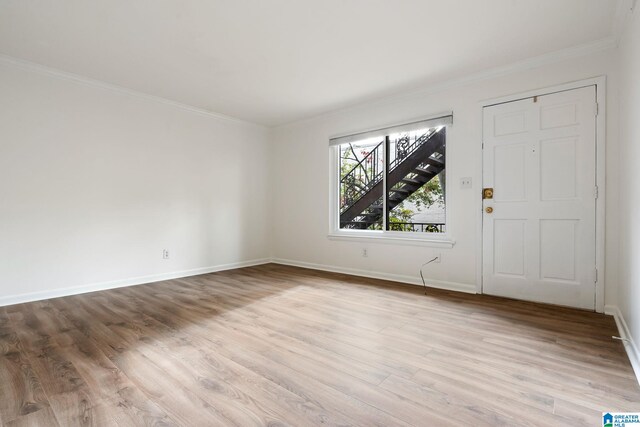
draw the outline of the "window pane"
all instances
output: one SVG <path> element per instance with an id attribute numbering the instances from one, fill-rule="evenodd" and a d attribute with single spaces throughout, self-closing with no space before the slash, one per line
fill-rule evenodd
<path id="1" fill-rule="evenodd" d="M 340 228 L 346 229 L 375 230 L 383 230 L 383 199 L 384 190 L 383 186 L 384 168 L 384 141 L 379 139 L 369 139 L 340 145 Z"/>
<path id="2" fill-rule="evenodd" d="M 388 213 L 387 229 L 391 231 L 414 232 L 445 232 L 445 165 L 446 127 L 441 127 L 421 130 L 409 133 L 390 135 L 389 156 L 387 177 L 388 193 L 387 207 Z"/>

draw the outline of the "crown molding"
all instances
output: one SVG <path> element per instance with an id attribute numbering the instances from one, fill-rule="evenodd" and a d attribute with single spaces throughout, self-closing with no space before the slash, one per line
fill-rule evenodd
<path id="1" fill-rule="evenodd" d="M 368 99 L 355 104 L 316 115 L 286 123 L 282 125 L 274 126 L 276 129 L 310 122 L 357 110 L 366 107 L 390 104 L 443 91 L 449 89 L 465 86 L 470 84 L 529 70 L 575 58 L 589 55 L 617 47 L 617 42 L 613 35 L 595 41 L 548 53 L 509 64 L 470 74 L 462 77 L 444 81 L 412 90 L 381 97 Z"/>
<path id="2" fill-rule="evenodd" d="M 53 68 L 0 53 L 0 63 L 43 75 L 71 82 L 122 94 L 153 102 L 170 106 L 192 113 L 222 121 L 231 122 L 266 129 L 267 127 L 263 125 L 214 112 L 161 97 L 130 89 L 117 85 L 94 79 L 73 73 Z"/>
<path id="3" fill-rule="evenodd" d="M 327 118 L 359 109 L 368 106 L 389 104 L 413 98 L 419 97 L 470 84 L 536 68 L 570 59 L 592 54 L 617 47 L 620 38 L 626 25 L 628 24 L 632 9 L 624 9 L 634 5 L 636 0 L 622 0 L 619 4 L 614 25 L 614 35 L 588 43 L 552 52 L 502 66 L 493 68 L 461 77 L 382 97 L 366 99 L 357 103 L 323 113 L 285 123 L 280 125 L 268 126 L 217 113 L 161 97 L 137 91 L 113 84 L 49 67 L 0 53 L 0 64 L 5 64 L 52 77 L 127 95 L 181 109 L 193 113 L 219 120 L 242 124 L 264 129 L 277 129 Z"/>

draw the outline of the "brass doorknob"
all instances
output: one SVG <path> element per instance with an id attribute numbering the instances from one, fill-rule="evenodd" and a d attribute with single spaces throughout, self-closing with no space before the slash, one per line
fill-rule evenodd
<path id="1" fill-rule="evenodd" d="M 493 212 L 493 208 L 491 207 L 486 207 L 485 210 L 485 212 L 489 214 Z"/>

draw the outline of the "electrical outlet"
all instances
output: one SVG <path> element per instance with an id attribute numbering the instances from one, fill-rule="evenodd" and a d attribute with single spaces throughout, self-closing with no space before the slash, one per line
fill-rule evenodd
<path id="1" fill-rule="evenodd" d="M 436 258 L 437 259 L 433 262 L 436 263 L 441 263 L 442 256 L 441 253 L 434 253 L 434 258 Z"/>
<path id="2" fill-rule="evenodd" d="M 472 188 L 472 178 L 470 177 L 464 177 L 460 179 L 460 187 L 463 189 L 468 189 Z"/>
<path id="3" fill-rule="evenodd" d="M 368 252 L 367 248 L 363 248 L 361 253 L 362 255 L 362 257 L 368 257 Z"/>
<path id="4" fill-rule="evenodd" d="M 169 251 L 167 249 L 163 249 L 162 256 L 163 259 L 168 259 L 170 258 Z"/>

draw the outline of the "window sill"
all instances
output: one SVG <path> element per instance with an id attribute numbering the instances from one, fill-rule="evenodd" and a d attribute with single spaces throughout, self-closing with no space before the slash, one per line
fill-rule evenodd
<path id="1" fill-rule="evenodd" d="M 437 236 L 441 238 L 434 238 L 431 234 L 427 237 L 414 237 L 384 234 L 380 233 L 354 232 L 337 232 L 328 233 L 328 240 L 345 241 L 354 241 L 383 243 L 434 247 L 445 248 L 451 248 L 455 245 L 455 241 L 448 236 Z"/>

